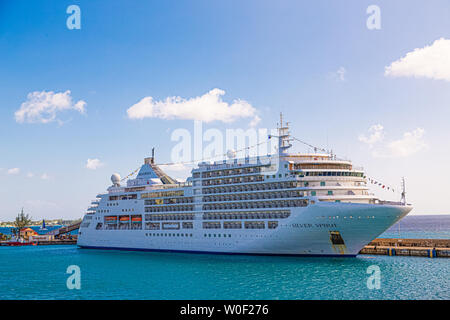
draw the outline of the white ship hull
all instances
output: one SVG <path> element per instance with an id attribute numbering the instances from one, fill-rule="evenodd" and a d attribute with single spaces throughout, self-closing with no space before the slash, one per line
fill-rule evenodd
<path id="1" fill-rule="evenodd" d="M 252 230 L 244 229 L 222 229 L 218 230 L 210 229 L 202 229 L 202 222 L 201 213 L 194 221 L 194 228 L 186 230 L 96 230 L 93 225 L 89 228 L 84 228 L 78 239 L 78 246 L 82 248 L 152 251 L 165 251 L 207 253 L 276 255 L 335 256 L 356 256 L 362 248 L 409 212 L 413 208 L 403 205 L 398 205 L 339 203 L 330 203 L 322 202 L 302 208 L 285 208 L 291 210 L 291 214 L 288 218 L 280 220 L 277 229 L 256 229 Z M 337 231 L 342 237 L 344 244 L 333 245 L 329 233 Z"/>
<path id="2" fill-rule="evenodd" d="M 111 179 L 113 185 L 108 188 L 108 193 L 97 195 L 81 224 L 77 245 L 84 248 L 238 254 L 337 256 L 355 256 L 366 245 L 411 211 L 412 207 L 406 204 L 405 193 L 403 189 L 401 202 L 391 202 L 381 201 L 369 192 L 365 175 L 361 168 L 355 168 L 350 160 L 341 160 L 330 154 L 290 154 L 286 152 L 290 145 L 288 128 L 281 119 L 278 131 L 278 154 L 273 156 L 217 161 L 213 163 L 201 161 L 184 186 L 168 176 L 154 163 L 154 156 L 145 159 L 136 179 L 128 180 L 126 186 L 121 186 L 120 175 L 114 174 Z"/>

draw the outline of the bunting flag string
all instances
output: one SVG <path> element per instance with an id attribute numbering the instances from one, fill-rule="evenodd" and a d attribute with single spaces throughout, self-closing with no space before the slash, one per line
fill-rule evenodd
<path id="1" fill-rule="evenodd" d="M 394 192 L 396 192 L 394 188 L 386 184 L 381 182 L 377 179 L 372 179 L 374 178 L 367 177 L 367 179 L 372 185 L 380 187 L 383 189 L 388 190 Z"/>
<path id="2" fill-rule="evenodd" d="M 128 175 L 120 180 L 121 182 L 129 178 L 135 174 L 139 171 L 140 167 L 138 168 Z"/>

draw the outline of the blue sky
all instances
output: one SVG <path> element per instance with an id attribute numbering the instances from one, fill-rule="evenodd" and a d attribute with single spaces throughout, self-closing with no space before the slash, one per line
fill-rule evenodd
<path id="1" fill-rule="evenodd" d="M 147 96 L 159 101 L 176 95 L 187 99 L 203 96 L 216 87 L 226 92 L 221 98 L 229 104 L 238 99 L 245 100 L 260 119 L 257 127 L 274 128 L 281 110 L 291 122 L 293 135 L 316 145 L 332 148 L 336 154 L 350 158 L 355 164 L 364 166 L 369 175 L 397 188 L 402 176 L 407 177 L 408 201 L 415 205 L 414 214 L 450 213 L 447 207 L 449 173 L 447 166 L 448 159 L 450 80 L 435 73 L 423 76 L 420 70 L 448 70 L 445 60 L 446 39 L 450 39 L 450 5 L 447 0 L 426 3 L 419 1 L 328 1 L 61 1 L 1 0 L 0 5 L 0 166 L 0 220 L 12 219 L 22 207 L 35 218 L 80 218 L 90 201 L 110 184 L 109 177 L 115 171 L 124 176 L 137 168 L 155 145 L 158 162 L 169 162 L 173 143 L 169 135 L 177 128 L 193 129 L 193 119 L 153 117 L 130 119 L 126 111 Z M 69 109 L 54 113 L 58 121 L 28 123 L 17 121 L 15 115 L 31 92 L 65 93 L 68 89 L 73 103 L 83 100 L 85 112 Z M 417 48 L 432 46 L 441 58 L 426 54 L 405 61 L 389 75 L 384 69 Z M 204 124 L 204 128 L 249 128 L 249 117 L 235 117 L 227 123 L 219 119 Z M 68 5 L 77 4 L 81 10 L 81 29 L 69 30 L 66 25 Z M 368 5 L 378 5 L 381 13 L 381 30 L 369 30 L 366 25 Z M 87 159 L 98 159 L 103 165 L 95 170 L 86 169 Z M 368 131 L 375 124 L 381 129 Z M 308 151 L 298 146 L 294 151 Z"/>

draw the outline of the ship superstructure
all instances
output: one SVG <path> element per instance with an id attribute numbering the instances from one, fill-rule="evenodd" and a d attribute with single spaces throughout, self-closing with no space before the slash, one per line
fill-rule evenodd
<path id="1" fill-rule="evenodd" d="M 155 163 L 155 157 L 146 158 L 136 178 L 128 180 L 126 186 L 122 186 L 120 177 L 115 173 L 112 177 L 113 184 L 106 193 L 97 195 L 82 222 L 78 238 L 78 245 L 83 248 L 241 254 L 354 256 L 367 244 L 412 210 L 412 206 L 402 202 L 381 201 L 369 192 L 363 168 L 354 167 L 351 161 L 337 159 L 332 154 L 322 153 L 292 154 L 287 152 L 291 145 L 288 124 L 281 121 L 278 130 L 278 153 L 270 156 L 199 163 L 186 183 L 179 183 L 164 173 Z"/>

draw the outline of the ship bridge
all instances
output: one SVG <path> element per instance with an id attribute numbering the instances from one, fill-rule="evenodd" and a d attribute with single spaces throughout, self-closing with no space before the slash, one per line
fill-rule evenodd
<path id="1" fill-rule="evenodd" d="M 361 171 L 364 169 L 360 167 L 355 167 L 350 160 L 337 159 L 332 156 L 334 155 L 326 154 L 320 154 L 314 153 L 312 154 L 291 154 L 283 156 L 283 160 L 288 161 L 291 170 L 315 169 L 319 170 L 323 169 L 340 170 L 354 170 Z"/>

